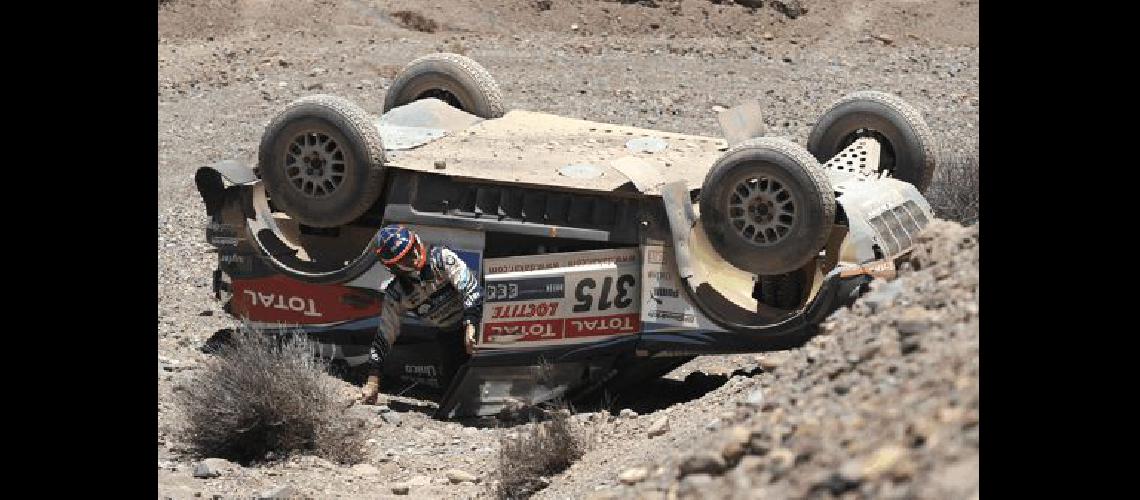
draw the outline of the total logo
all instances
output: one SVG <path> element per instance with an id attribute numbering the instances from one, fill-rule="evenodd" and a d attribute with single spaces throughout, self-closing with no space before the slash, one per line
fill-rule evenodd
<path id="1" fill-rule="evenodd" d="M 267 307 L 298 312 L 311 317 L 320 317 L 324 315 L 315 308 L 315 301 L 311 298 L 307 298 L 296 296 L 287 296 L 280 294 L 256 292 L 252 290 L 242 290 L 249 297 L 251 305 L 258 306 Z"/>

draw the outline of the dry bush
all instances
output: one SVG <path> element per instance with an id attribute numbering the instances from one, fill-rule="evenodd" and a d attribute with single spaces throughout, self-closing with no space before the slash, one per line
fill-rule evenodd
<path id="1" fill-rule="evenodd" d="M 247 463 L 263 459 L 269 451 L 282 457 L 294 452 L 309 452 L 340 463 L 357 463 L 364 459 L 364 437 L 357 419 L 346 418 L 336 381 L 326 373 L 327 363 L 317 357 L 311 344 L 301 335 L 285 337 L 265 334 L 243 327 L 209 359 L 183 391 L 176 393 L 176 405 L 184 418 L 183 439 L 198 455 L 225 458 Z"/>
<path id="2" fill-rule="evenodd" d="M 927 198 L 937 217 L 958 222 L 964 225 L 971 225 L 979 221 L 979 159 L 976 151 L 947 153 L 945 162 L 941 164 L 927 193 Z"/>
<path id="3" fill-rule="evenodd" d="M 439 29 L 439 25 L 434 20 L 430 19 L 415 11 L 403 10 L 391 13 L 391 17 L 395 18 L 400 26 L 409 29 L 429 33 L 433 33 Z"/>
<path id="4" fill-rule="evenodd" d="M 570 416 L 571 412 L 559 403 L 557 408 L 547 412 L 547 419 L 529 424 L 526 429 L 513 433 L 506 433 L 500 440 L 499 462 L 493 483 L 493 495 L 500 499 L 526 499 L 549 484 L 549 477 L 566 469 L 583 455 L 590 440 L 587 430 L 576 424 Z"/>

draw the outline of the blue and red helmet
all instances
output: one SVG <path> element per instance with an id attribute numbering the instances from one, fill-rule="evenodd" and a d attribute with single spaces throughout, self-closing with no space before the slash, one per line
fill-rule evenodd
<path id="1" fill-rule="evenodd" d="M 375 252 L 385 266 L 408 272 L 420 271 L 426 262 L 426 253 L 423 243 L 416 234 L 403 225 L 388 225 L 379 230 L 375 238 Z"/>

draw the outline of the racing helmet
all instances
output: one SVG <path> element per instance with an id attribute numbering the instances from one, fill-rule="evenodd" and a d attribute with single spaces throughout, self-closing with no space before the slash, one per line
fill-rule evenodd
<path id="1" fill-rule="evenodd" d="M 423 243 L 416 234 L 403 225 L 389 225 L 380 229 L 375 236 L 375 252 L 382 264 L 394 273 L 410 276 L 417 274 L 425 266 L 427 254 Z"/>

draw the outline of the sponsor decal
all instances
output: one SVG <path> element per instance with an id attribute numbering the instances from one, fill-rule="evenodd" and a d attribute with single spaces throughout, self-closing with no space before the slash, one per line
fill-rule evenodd
<path id="1" fill-rule="evenodd" d="M 407 375 L 416 375 L 429 377 L 433 378 L 437 376 L 437 373 L 435 365 L 404 365 L 404 373 Z"/>
<path id="2" fill-rule="evenodd" d="M 638 249 L 598 250 L 517 258 L 488 260 L 485 290 L 484 322 L 480 344 L 505 345 L 517 342 L 558 341 L 599 336 L 637 333 L 640 328 L 640 278 Z M 507 276 L 495 276 L 495 271 L 512 273 Z"/>
<path id="3" fill-rule="evenodd" d="M 488 280 L 485 286 L 485 298 L 486 302 L 518 301 L 540 299 L 562 299 L 565 294 L 565 281 L 563 276 L 556 276 L 552 277 L 497 280 Z"/>
<path id="4" fill-rule="evenodd" d="M 639 329 L 640 323 L 637 313 L 566 320 L 566 334 L 567 338 L 636 333 Z"/>
<path id="5" fill-rule="evenodd" d="M 236 246 L 239 242 L 244 240 L 244 238 L 228 236 L 213 236 L 208 238 L 208 242 L 216 246 Z"/>
<path id="6" fill-rule="evenodd" d="M 685 312 L 680 312 L 656 309 L 657 310 L 648 310 L 646 314 L 649 318 L 669 320 L 679 322 L 690 323 L 695 321 L 695 317 L 693 314 Z"/>
<path id="7" fill-rule="evenodd" d="M 556 316 L 559 304 L 558 302 L 539 302 L 541 303 L 518 304 L 491 306 L 492 310 L 491 319 L 511 318 L 522 318 L 539 317 Z"/>
<path id="8" fill-rule="evenodd" d="M 486 323 L 482 330 L 482 341 L 488 343 L 505 343 L 521 341 L 552 340 L 563 338 L 563 319 L 553 320 L 521 321 L 512 322 Z"/>
<path id="9" fill-rule="evenodd" d="M 296 296 L 288 296 L 271 293 L 256 292 L 252 290 L 243 290 L 243 293 L 248 294 L 250 303 L 257 304 L 263 307 L 272 307 L 278 309 L 300 312 L 306 316 L 317 317 L 321 317 L 324 315 L 316 310 L 315 301 L 311 298 L 307 298 Z"/>
<path id="10" fill-rule="evenodd" d="M 233 295 L 230 300 L 230 308 L 235 316 L 247 318 L 252 321 L 297 324 L 323 324 L 378 316 L 380 312 L 380 300 L 362 295 L 359 289 L 340 285 L 326 285 L 301 282 L 281 275 L 249 279 L 232 279 Z M 347 296 L 362 299 L 370 299 L 365 305 L 359 300 L 341 300 Z"/>

